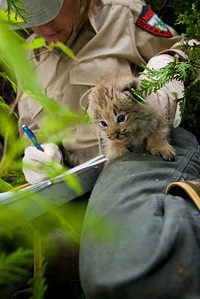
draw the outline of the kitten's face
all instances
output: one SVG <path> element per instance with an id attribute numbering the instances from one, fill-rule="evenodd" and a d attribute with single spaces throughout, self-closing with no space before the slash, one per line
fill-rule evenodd
<path id="1" fill-rule="evenodd" d="M 133 116 L 137 111 L 137 105 L 134 104 L 134 100 L 131 99 L 129 90 L 133 87 L 135 90 L 138 86 L 138 82 L 137 79 L 130 76 L 110 77 L 108 76 L 95 87 L 93 89 L 89 97 L 89 102 L 88 113 L 91 119 L 94 124 L 98 125 L 100 131 L 102 131 L 107 134 L 107 137 L 112 140 L 122 140 L 128 137 L 130 133 L 130 122 L 132 122 Z"/>
<path id="2" fill-rule="evenodd" d="M 136 89 L 139 85 L 137 79 L 132 76 L 120 75 L 116 76 L 112 75 L 104 78 L 93 88 L 88 98 L 89 100 L 88 113 L 92 121 L 98 128 L 106 156 L 111 160 L 125 153 L 130 150 L 135 146 L 142 144 L 146 141 L 148 151 L 153 155 L 161 155 L 164 160 L 170 161 L 175 159 L 176 153 L 173 147 L 167 142 L 168 125 L 159 104 L 153 105 L 148 102 L 143 105 L 138 104 L 131 96 L 132 94 L 132 88 Z"/>

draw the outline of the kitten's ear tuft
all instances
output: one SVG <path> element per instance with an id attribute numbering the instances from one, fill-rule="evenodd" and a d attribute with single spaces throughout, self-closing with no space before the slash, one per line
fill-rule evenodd
<path id="1" fill-rule="evenodd" d="M 89 100 L 90 102 L 89 97 L 92 90 L 92 88 L 89 89 L 89 90 L 84 93 L 81 97 L 79 101 L 80 106 L 83 110 L 87 110 L 89 105 Z"/>
<path id="2" fill-rule="evenodd" d="M 133 100 L 138 103 L 138 104 L 143 105 L 146 103 L 146 99 L 142 96 L 140 91 L 139 88 L 140 87 L 139 84 L 139 80 L 135 79 L 134 78 L 131 82 L 125 85 L 122 91 L 123 92 L 127 95 L 127 92 L 129 92 L 129 94 L 128 96 Z"/>
<path id="3" fill-rule="evenodd" d="M 122 92 L 127 91 L 131 93 L 132 93 L 132 89 L 138 89 L 139 87 L 139 82 L 136 80 L 132 80 L 130 83 L 126 84 L 122 90 Z"/>

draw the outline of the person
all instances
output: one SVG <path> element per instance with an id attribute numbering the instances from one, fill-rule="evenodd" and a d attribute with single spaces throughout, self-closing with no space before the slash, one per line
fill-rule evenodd
<path id="1" fill-rule="evenodd" d="M 184 85 L 181 81 L 173 80 L 148 97 L 159 102 L 172 125 L 170 137 L 172 144 L 177 149 L 177 158 L 175 162 L 162 161 L 162 158 L 149 155 L 142 147 L 115 159 L 104 168 L 94 188 L 89 200 L 84 221 L 80 249 L 80 275 L 82 286 L 87 298 L 92 299 L 149 298 L 199 298 L 200 294 L 199 274 L 200 274 L 199 212 L 187 192 L 180 190 L 174 195 L 175 188 L 164 192 L 168 185 L 174 181 L 194 181 L 200 177 L 200 167 L 199 146 L 194 135 L 179 126 L 181 118 L 177 100 L 183 97 Z M 44 48 L 31 50 L 29 55 L 35 66 L 39 82 L 47 95 L 76 112 L 83 113 L 85 94 L 98 82 L 101 77 L 109 73 L 118 73 L 139 74 L 142 63 L 151 68 L 159 69 L 175 59 L 185 59 L 185 53 L 179 49 L 180 38 L 176 31 L 162 21 L 143 0 L 130 1 L 126 0 L 47 0 L 24 0 L 24 6 L 29 12 L 28 22 L 23 25 L 34 32 L 27 40 L 31 41 L 40 36 L 45 38 L 48 44 L 58 40 L 73 50 L 79 61 L 73 61 L 61 51 L 48 51 Z M 24 173 L 26 180 L 33 184 L 37 183 L 48 178 L 48 171 L 27 168 L 25 164 L 34 165 L 44 165 L 52 159 L 60 163 L 64 160 L 70 168 L 99 154 L 99 138 L 90 131 L 90 125 L 75 124 L 71 128 L 72 138 L 62 140 L 62 154 L 58 145 L 49 143 L 43 144 L 44 152 L 40 152 L 32 146 L 26 148 L 24 158 Z M 21 124 L 29 126 L 35 133 L 39 132 L 45 112 L 41 105 L 19 91 L 18 96 L 19 130 L 22 137 Z"/>
<path id="2" fill-rule="evenodd" d="M 101 1 L 52 1 L 52 5 L 36 2 L 27 1 L 23 3 L 29 14 L 29 19 L 25 27 L 30 27 L 34 32 L 28 40 L 32 41 L 38 36 L 44 37 L 48 44 L 57 40 L 61 41 L 72 50 L 78 59 L 77 63 L 59 51 L 48 51 L 44 48 L 30 51 L 29 56 L 32 60 L 37 71 L 38 80 L 47 96 L 54 99 L 74 112 L 84 114 L 85 110 L 80 107 L 85 104 L 80 105 L 80 98 L 107 73 L 139 73 L 142 63 L 154 68 L 159 68 L 174 60 L 173 55 L 177 54 L 183 57 L 184 53 L 179 49 L 174 47 L 180 38 L 174 30 L 161 22 L 143 2 L 131 3 L 125 1 L 113 3 Z M 89 126 L 74 124 L 70 129 L 71 134 L 70 138 L 63 138 L 60 142 L 62 146 L 63 157 L 59 148 L 51 143 L 44 144 L 44 153 L 38 152 L 33 146 L 26 149 L 24 159 L 24 172 L 26 180 L 33 184 L 45 180 L 48 176 L 48 171 L 43 168 L 52 157 L 59 163 L 64 160 L 70 168 L 82 163 L 99 154 L 99 142 L 97 137 L 91 130 Z M 28 125 L 36 134 L 41 128 L 41 124 L 45 111 L 39 103 L 27 97 L 20 90 L 18 94 L 19 128 L 20 135 L 24 136 L 22 125 Z M 163 106 L 166 111 L 170 110 L 170 116 L 173 117 L 175 113 L 175 99 L 183 97 L 183 82 L 173 80 L 157 94 Z M 27 165 L 37 165 L 39 169 L 30 169 Z M 178 112 L 174 122 L 179 122 Z M 168 106 L 168 97 L 171 101 Z M 114 20 L 118 18 L 118 24 Z M 66 132 L 66 137 L 70 134 Z"/>

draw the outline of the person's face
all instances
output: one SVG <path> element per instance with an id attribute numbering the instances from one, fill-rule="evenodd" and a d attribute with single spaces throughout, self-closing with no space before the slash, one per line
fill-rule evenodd
<path id="1" fill-rule="evenodd" d="M 63 5 L 60 11 L 56 17 L 53 20 L 46 24 L 39 26 L 33 27 L 31 28 L 37 35 L 42 37 L 46 39 L 48 44 L 52 42 L 59 41 L 63 43 L 66 43 L 70 36 L 72 32 L 73 27 L 77 20 L 78 14 L 79 16 L 80 4 L 79 6 L 80 1 L 76 0 L 64 0 Z"/>

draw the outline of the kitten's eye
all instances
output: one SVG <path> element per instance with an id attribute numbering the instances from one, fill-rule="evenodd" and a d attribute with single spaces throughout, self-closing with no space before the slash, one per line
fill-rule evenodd
<path id="1" fill-rule="evenodd" d="M 117 118 L 117 122 L 120 123 L 125 121 L 125 115 L 119 115 Z"/>
<path id="2" fill-rule="evenodd" d="M 100 122 L 102 127 L 107 127 L 108 126 L 106 122 L 106 121 L 103 120 Z"/>

